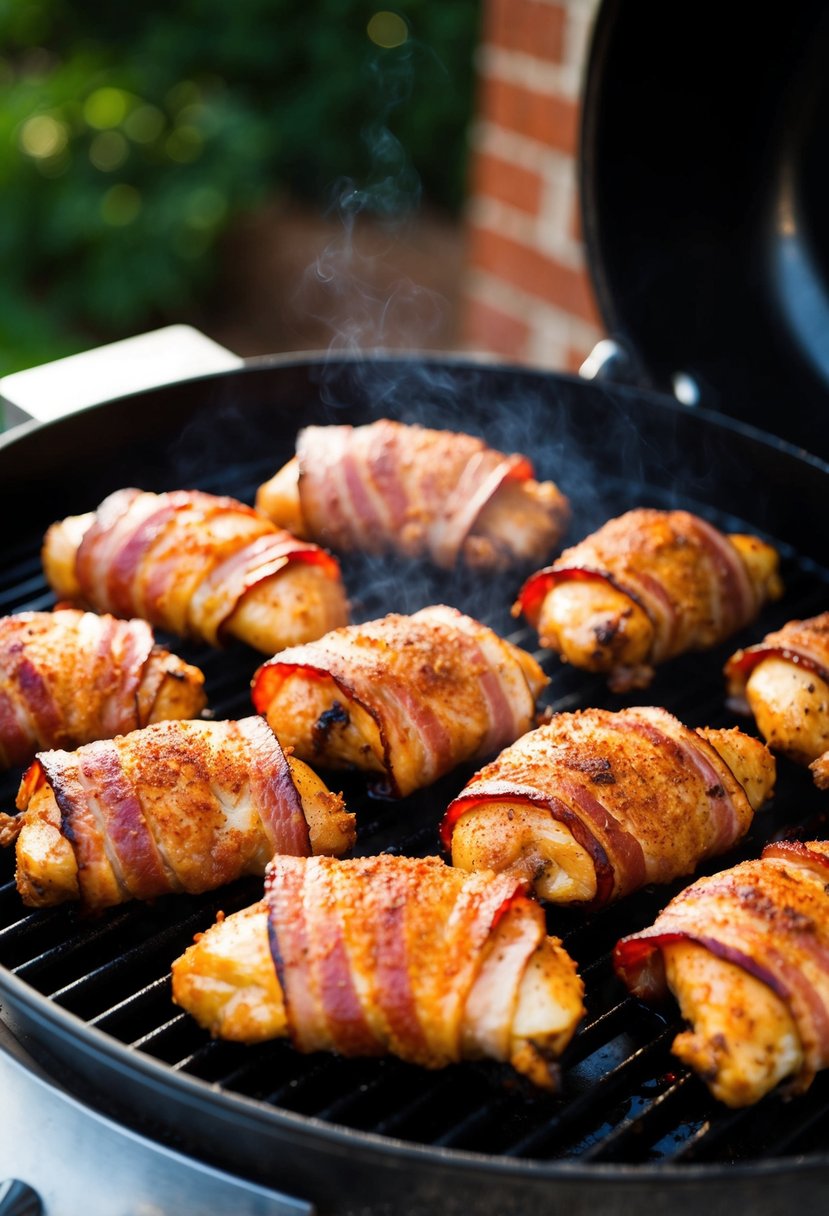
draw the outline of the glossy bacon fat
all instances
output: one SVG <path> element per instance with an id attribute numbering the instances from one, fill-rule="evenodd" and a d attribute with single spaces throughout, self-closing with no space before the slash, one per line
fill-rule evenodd
<path id="1" fill-rule="evenodd" d="M 316 851 L 342 854 L 354 841 L 354 820 L 305 764 L 286 757 L 264 720 L 254 717 L 234 722 L 162 722 L 111 740 L 92 743 L 73 751 L 41 752 L 24 777 L 17 797 L 18 816 L 0 815 L 0 844 L 17 843 L 17 885 L 24 902 L 35 907 L 78 899 L 85 911 L 96 911 L 132 899 L 149 899 L 172 892 L 196 893 L 218 887 L 247 874 L 261 874 L 275 851 L 303 855 Z"/>
<path id="2" fill-rule="evenodd" d="M 609 522 L 526 581 L 513 608 L 539 630 L 541 644 L 558 652 L 564 660 L 586 670 L 607 673 L 615 690 L 648 687 L 656 665 L 683 652 L 710 648 L 753 620 L 766 600 L 781 595 L 777 552 L 754 536 L 724 535 L 701 518 L 686 511 L 662 511 L 644 508 L 633 510 Z"/>
<path id="3" fill-rule="evenodd" d="M 275 857 L 268 869 L 265 902 L 217 923 L 173 965 L 173 998 L 217 1036 L 248 1042 L 286 1035 L 301 1052 L 330 1051 L 349 1056 L 394 1055 L 429 1069 L 466 1059 L 485 1057 L 510 1063 L 541 1087 L 553 1087 L 556 1061 L 583 1015 L 582 986 L 574 964 L 556 939 L 547 936 L 542 909 L 524 895 L 521 882 L 506 876 L 462 874 L 435 858 L 415 859 L 382 855 L 345 861 Z"/>
<path id="4" fill-rule="evenodd" d="M 162 719 L 197 717 L 205 706 L 203 673 L 154 643 L 151 627 L 142 620 L 119 620 L 109 615 L 100 616 L 68 608 L 51 612 L 29 612 L 0 619 L 0 769 L 29 762 L 40 748 L 75 747 L 98 738 L 110 738 Z"/>
<path id="5" fill-rule="evenodd" d="M 218 645 L 227 636 L 234 636 L 266 653 L 317 636 L 347 621 L 347 606 L 336 559 L 313 544 L 298 540 L 246 505 L 229 498 L 185 490 L 153 495 L 130 487 L 111 494 L 92 515 L 70 517 L 52 526 L 46 534 L 42 556 L 47 579 L 58 596 L 122 617 L 140 617 L 174 633 Z"/>
<path id="6" fill-rule="evenodd" d="M 751 712 L 770 747 L 782 752 L 796 762 L 810 765 L 816 783 L 822 788 L 829 788 L 829 611 L 809 619 L 789 621 L 782 629 L 768 634 L 759 644 L 737 651 L 729 660 L 725 668 L 730 703 L 736 711 Z"/>
<path id="7" fill-rule="evenodd" d="M 315 642 L 281 651 L 259 669 L 253 679 L 252 694 L 256 709 L 265 715 L 282 742 L 307 761 L 331 768 L 355 768 L 383 775 L 383 790 L 396 798 L 428 785 L 462 762 L 481 759 L 519 736 L 533 724 L 536 700 L 547 680 L 533 657 L 497 636 L 490 628 L 450 607 L 437 604 L 409 616 L 393 614 L 376 621 L 335 630 Z"/>
<path id="8" fill-rule="evenodd" d="M 622 897 L 648 883 L 663 883 L 693 871 L 703 858 L 728 850 L 748 830 L 755 811 L 772 791 L 775 773 L 773 758 L 759 741 L 736 730 L 691 730 L 662 708 L 640 706 L 615 713 L 597 708 L 555 715 L 550 722 L 524 735 L 476 775 L 448 808 L 441 830 L 444 846 L 451 849 L 453 864 L 471 870 L 482 868 L 519 874 L 534 884 L 536 893 L 554 902 L 603 904 Z"/>
<path id="9" fill-rule="evenodd" d="M 519 561 L 541 561 L 557 547 L 569 519 L 569 503 L 552 482 L 535 482 L 531 462 L 523 455 L 496 452 L 475 436 L 383 420 L 361 427 L 341 426 L 307 427 L 298 434 L 296 457 L 257 491 L 257 507 L 280 525 L 340 551 L 397 552 L 406 557 L 424 556 L 446 569 L 461 560 L 472 566 L 498 569 Z"/>
<path id="10" fill-rule="evenodd" d="M 619 942 L 613 955 L 617 973 L 635 995 L 647 1000 L 662 999 L 670 988 L 692 1029 L 679 1035 L 674 1044 L 676 1054 L 699 1073 L 717 1098 L 737 1108 L 757 1101 L 782 1080 L 790 1077 L 793 1091 L 805 1091 L 818 1071 L 829 1065 L 829 843 L 816 841 L 807 843 L 785 842 L 767 845 L 760 860 L 747 861 L 721 873 L 700 879 L 669 903 L 652 926 Z"/>

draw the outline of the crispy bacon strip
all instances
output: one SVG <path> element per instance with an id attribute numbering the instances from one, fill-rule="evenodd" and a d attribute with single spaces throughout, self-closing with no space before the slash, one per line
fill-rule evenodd
<path id="1" fill-rule="evenodd" d="M 648 686 L 654 666 L 683 652 L 711 647 L 753 620 L 766 600 L 780 595 L 777 553 L 755 537 L 722 534 L 704 520 L 686 511 L 664 511 L 640 508 L 609 521 L 595 533 L 563 553 L 552 565 L 535 573 L 523 585 L 513 610 L 539 629 L 541 642 L 577 666 L 609 674 L 615 690 Z"/>
<path id="2" fill-rule="evenodd" d="M 119 620 L 109 615 L 100 616 L 72 609 L 62 609 L 51 612 L 28 612 L 0 619 L 0 769 L 29 762 L 38 749 L 77 746 L 95 739 L 113 737 L 165 718 L 198 716 L 205 704 L 203 673 L 154 643 L 151 627 L 142 620 Z"/>
<path id="3" fill-rule="evenodd" d="M 218 645 L 230 633 L 266 652 L 318 635 L 348 619 L 337 560 L 314 544 L 298 540 L 249 507 L 233 499 L 185 490 L 154 494 L 127 487 L 108 496 L 93 516 L 61 521 L 46 532 L 43 555 L 47 577 L 56 593 L 117 616 L 139 616 L 162 628 Z M 283 597 L 289 607 L 280 610 Z"/>
<path id="4" fill-rule="evenodd" d="M 408 616 L 392 614 L 380 620 L 336 630 L 314 642 L 284 650 L 260 667 L 253 679 L 252 694 L 255 708 L 265 715 L 282 742 L 302 758 L 326 767 L 355 767 L 382 773 L 391 796 L 401 796 L 431 783 L 460 763 L 485 757 L 532 726 L 536 700 L 547 679 L 533 659 L 477 621 L 448 606 L 435 605 Z"/>
<path id="5" fill-rule="evenodd" d="M 816 783 L 823 788 L 829 787 L 829 611 L 806 620 L 794 620 L 766 636 L 761 643 L 736 651 L 725 666 L 729 703 L 736 711 L 753 714 L 761 733 L 771 747 L 784 753 L 796 762 L 810 765 Z"/>
<path id="6" fill-rule="evenodd" d="M 521 738 L 475 775 L 449 806 L 440 829 L 444 848 L 451 849 L 453 863 L 467 869 L 487 868 L 521 874 L 535 884 L 537 893 L 555 902 L 605 904 L 652 882 L 667 882 L 694 869 L 703 858 L 728 850 L 749 829 L 755 808 L 769 794 L 774 780 L 774 761 L 761 743 L 737 731 L 691 731 L 664 709 L 641 706 L 616 713 L 599 709 L 561 714 Z"/>
<path id="7" fill-rule="evenodd" d="M 341 798 L 330 793 L 302 763 L 288 759 L 263 719 L 255 717 L 235 722 L 162 722 L 109 741 L 92 742 L 73 752 L 57 750 L 40 753 L 23 778 L 17 798 L 18 817 L 0 816 L 0 838 L 5 845 L 17 838 L 17 886 L 25 902 L 35 907 L 75 899 L 89 912 L 134 898 L 146 900 L 171 892 L 197 893 L 223 885 L 246 874 L 261 874 L 275 851 L 307 856 L 311 851 L 343 852 L 354 842 L 354 817 L 343 811 Z"/>
<path id="8" fill-rule="evenodd" d="M 265 904 L 217 923 L 173 965 L 173 997 L 216 1034 L 249 1042 L 285 1034 L 301 1052 L 332 1051 L 348 1056 L 394 1055 L 423 1067 L 438 1068 L 464 1059 L 486 1057 L 509 1062 L 541 1086 L 553 1086 L 554 1062 L 571 1037 L 583 1013 L 583 989 L 574 965 L 556 939 L 548 938 L 541 908 L 525 896 L 520 879 L 490 874 L 466 875 L 433 858 L 416 859 L 384 855 L 341 862 L 320 858 L 275 857 L 267 869 Z"/>
<path id="9" fill-rule="evenodd" d="M 541 560 L 558 544 L 570 514 L 567 500 L 551 482 L 534 482 L 532 464 L 525 456 L 494 451 L 476 436 L 383 420 L 361 427 L 342 426 L 306 427 L 298 434 L 296 459 L 257 491 L 257 507 L 277 521 L 340 551 L 397 552 L 407 557 L 426 556 L 443 568 L 452 568 L 460 558 L 473 565 L 500 567 L 515 561 Z"/>
<path id="10" fill-rule="evenodd" d="M 785 1076 L 793 1077 L 792 1088 L 798 1093 L 808 1088 L 815 1074 L 829 1064 L 829 843 L 776 842 L 764 848 L 761 859 L 744 862 L 717 875 L 701 878 L 673 899 L 650 927 L 621 940 L 614 950 L 615 970 L 633 994 L 647 1000 L 663 999 L 669 987 L 676 992 L 695 1031 L 679 1036 L 674 1048 L 700 1073 L 718 1097 L 736 1107 L 757 1100 Z M 705 964 L 705 998 L 697 1002 L 685 974 Z"/>

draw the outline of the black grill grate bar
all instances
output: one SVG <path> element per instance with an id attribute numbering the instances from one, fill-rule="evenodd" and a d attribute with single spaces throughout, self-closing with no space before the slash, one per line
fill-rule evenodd
<path id="1" fill-rule="evenodd" d="M 46 588 L 38 550 L 34 555 L 28 545 L 11 554 L 4 550 L 4 564 L 0 574 L 0 604 L 10 594 L 16 599 L 21 599 L 29 589 L 38 594 Z"/>
<path id="2" fill-rule="evenodd" d="M 597 1115 L 601 1118 L 603 1113 L 614 1101 L 624 1085 L 632 1083 L 634 1077 L 646 1072 L 655 1056 L 662 1054 L 667 1043 L 674 1032 L 666 1029 L 647 1043 L 630 1052 L 622 1061 L 608 1071 L 587 1077 L 583 1087 L 557 1115 L 505 1150 L 505 1155 L 518 1157 L 549 1156 L 559 1150 L 562 1142 L 571 1142 Z M 568 1079 L 571 1087 L 577 1079 L 578 1068 L 571 1068 Z"/>
<path id="3" fill-rule="evenodd" d="M 153 1048 L 157 1043 L 159 1037 L 184 1028 L 187 1015 L 180 1013 L 170 1018 L 159 1026 L 131 1042 L 130 1046 L 137 1050 L 146 1050 L 155 1055 Z M 168 981 L 165 976 L 163 983 L 167 987 Z"/>
<path id="4" fill-rule="evenodd" d="M 200 1043 L 192 1051 L 176 1060 L 170 1062 L 169 1066 L 175 1071 L 186 1072 L 199 1075 L 202 1062 L 210 1056 L 217 1053 L 221 1046 L 219 1040 L 210 1039 Z M 183 1019 L 190 1031 L 191 1044 L 193 1039 L 192 1026 L 192 1018 L 183 1012 L 175 1020 Z"/>
<path id="5" fill-rule="evenodd" d="M 371 1126 L 376 1127 L 378 1109 L 388 1109 L 389 1104 L 399 1113 L 401 1088 L 406 1089 L 401 1069 L 393 1067 L 384 1069 L 369 1079 L 362 1082 L 357 1089 L 343 1094 L 319 1109 L 318 1116 L 323 1119 L 336 1122 L 346 1120 L 351 1124 L 359 1119 L 362 1107 L 372 1109 Z"/>
<path id="6" fill-rule="evenodd" d="M 363 1116 L 372 1115 L 372 1128 L 385 1134 L 436 1145 L 442 1144 L 444 1139 L 476 1112 L 489 1110 L 495 1102 L 488 1085 L 469 1067 L 464 1067 L 460 1081 L 456 1069 L 450 1068 L 433 1077 L 431 1084 L 425 1088 L 418 1080 L 416 1070 L 411 1067 L 390 1072 L 388 1081 L 380 1094 L 365 1093 L 373 1101 L 374 1109 L 358 1111 Z"/>
<path id="7" fill-rule="evenodd" d="M 799 1096 L 796 1103 L 787 1102 L 785 1087 L 768 1095 L 761 1103 L 733 1110 L 720 1106 L 716 1107 L 710 1117 L 704 1121 L 694 1135 L 683 1142 L 677 1153 L 677 1159 L 687 1162 L 754 1158 L 761 1152 L 767 1156 L 784 1156 L 796 1150 L 796 1146 L 816 1127 L 824 1127 L 829 1108 L 829 1087 L 821 1075 L 806 1094 Z"/>
<path id="8" fill-rule="evenodd" d="M 482 1107 L 478 1107 L 470 1112 L 466 1117 L 459 1120 L 447 1131 L 433 1140 L 434 1146 L 446 1148 L 461 1148 L 482 1144 L 485 1137 L 491 1136 L 493 1125 L 498 1123 L 499 1117 L 507 1113 L 509 1106 L 508 1099 L 504 1096 L 498 1096 Z"/>
<path id="9" fill-rule="evenodd" d="M 646 1155 L 648 1147 L 662 1134 L 667 1126 L 676 1127 L 683 1118 L 687 1118 L 688 1104 L 687 1100 L 689 1087 L 693 1088 L 696 1083 L 691 1074 L 684 1070 L 666 1089 L 651 1100 L 643 1100 L 641 1106 L 631 1115 L 618 1121 L 606 1135 L 582 1153 L 579 1159 L 585 1162 L 604 1162 L 637 1160 Z"/>
<path id="10" fill-rule="evenodd" d="M 626 1026 L 634 1008 L 638 1003 L 630 996 L 624 998 L 615 1005 L 592 1016 L 589 1011 L 579 1027 L 578 1031 L 568 1051 L 568 1060 L 572 1063 L 593 1053 L 601 1044 L 610 1040 L 621 1028 Z M 586 967 L 580 973 L 584 979 L 587 971 Z"/>
<path id="11" fill-rule="evenodd" d="M 796 1120 L 791 1120 L 787 1108 L 787 1117 L 778 1124 L 781 1132 L 774 1144 L 774 1154 L 785 1155 L 799 1150 L 804 1140 L 814 1132 L 819 1132 L 819 1143 L 825 1147 L 825 1134 L 829 1119 L 829 1097 L 824 1097 L 806 1116 Z"/>
<path id="12" fill-rule="evenodd" d="M 117 959 L 88 969 L 85 974 L 56 989 L 49 994 L 52 999 L 67 1007 L 74 1007 L 80 998 L 88 998 L 90 990 L 103 994 L 118 978 L 128 973 L 133 976 L 136 972 L 136 964 L 141 964 L 139 974 L 143 976 L 146 972 L 146 952 L 140 947 L 125 950 Z M 129 999 L 141 1001 L 147 992 L 160 978 L 168 978 L 169 973 L 166 969 L 161 977 L 156 976 L 148 985 L 142 985 L 137 993 L 133 990 Z M 113 1016 L 115 1012 L 123 1002 L 119 1001 L 97 1015 L 87 1014 L 87 1020 Z"/>
<path id="13" fill-rule="evenodd" d="M 61 912 L 65 915 L 65 909 L 56 908 L 40 911 L 34 911 L 16 920 L 11 920 L 0 928 L 0 943 L 4 950 L 3 963 L 12 973 L 28 978 L 37 971 L 38 959 L 47 965 L 50 960 L 57 960 L 63 951 L 71 951 L 73 944 L 78 947 L 85 945 L 83 936 L 65 938 L 65 925 L 61 918 Z"/>
<path id="14" fill-rule="evenodd" d="M 123 928 L 130 925 L 130 912 L 125 908 L 118 917 L 96 924 L 79 922 L 76 932 L 55 941 L 49 947 L 34 954 L 23 963 L 13 968 L 15 974 L 31 981 L 38 973 L 53 970 L 59 976 L 65 969 L 70 956 L 76 953 L 92 955 L 106 939 L 115 940 Z M 34 930 L 40 928 L 42 923 L 37 918 L 29 927 Z M 56 920 L 62 910 L 65 914 L 65 909 L 54 909 L 55 914 L 51 919 Z M 83 983 L 86 977 L 82 975 L 77 978 L 77 983 Z M 111 964 L 118 967 L 118 958 Z"/>
<path id="15" fill-rule="evenodd" d="M 170 984 L 169 968 L 164 964 L 164 970 L 159 976 L 145 983 L 139 988 L 130 992 L 126 997 L 96 1014 L 91 1015 L 87 1018 L 88 1024 L 106 1029 L 106 1024 L 128 1015 L 134 1018 L 141 1017 L 146 1021 L 147 1013 L 145 1007 L 161 993 L 167 995 Z M 72 985 L 67 985 L 63 992 L 72 992 Z M 60 999 L 63 994 L 58 992 L 54 999 Z M 137 1046 L 134 1040 L 130 1045 Z M 145 1034 L 142 1038 L 149 1037 Z M 152 1033 L 158 1033 L 155 1029 Z"/>
<path id="16" fill-rule="evenodd" d="M 5 615 L 17 611 L 43 611 L 51 609 L 54 603 L 55 596 L 43 586 L 43 581 L 41 577 L 35 576 L 25 581 L 0 591 L 0 609 Z"/>

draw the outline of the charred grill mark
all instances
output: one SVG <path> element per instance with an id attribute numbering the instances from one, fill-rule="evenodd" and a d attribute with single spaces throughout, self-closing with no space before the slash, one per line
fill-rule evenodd
<path id="1" fill-rule="evenodd" d="M 316 752 L 322 752 L 327 746 L 330 733 L 336 726 L 347 726 L 351 720 L 348 711 L 339 701 L 335 700 L 331 707 L 322 712 L 312 727 L 313 746 Z"/>
<path id="2" fill-rule="evenodd" d="M 590 756 L 580 757 L 573 754 L 568 760 L 568 767 L 583 773 L 589 777 L 592 784 L 609 785 L 617 783 L 613 773 L 611 763 L 606 757 Z"/>

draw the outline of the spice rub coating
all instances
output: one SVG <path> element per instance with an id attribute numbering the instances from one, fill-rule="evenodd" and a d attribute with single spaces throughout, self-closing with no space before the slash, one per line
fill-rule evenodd
<path id="1" fill-rule="evenodd" d="M 72 751 L 41 752 L 20 783 L 16 816 L 0 815 L 0 844 L 16 843 L 17 887 L 26 905 L 38 907 L 79 900 L 84 911 L 96 911 L 132 899 L 148 900 L 174 891 L 193 894 L 212 889 L 248 874 L 262 874 L 275 851 L 306 855 L 315 851 L 342 854 L 354 843 L 354 817 L 305 764 L 285 754 L 263 719 L 249 718 L 234 722 L 162 722 L 109 741 L 99 741 Z"/>
<path id="2" fill-rule="evenodd" d="M 613 953 L 617 973 L 635 995 L 647 1000 L 660 1000 L 672 991 L 690 1028 L 677 1036 L 672 1047 L 678 1057 L 696 1071 L 717 1099 L 734 1108 L 753 1104 L 785 1079 L 791 1092 L 803 1092 L 829 1061 L 829 843 L 823 841 L 774 843 L 766 846 L 760 859 L 747 861 L 721 873 L 699 879 L 669 903 L 651 927 L 622 939 Z"/>
<path id="3" fill-rule="evenodd" d="M 121 617 L 140 617 L 171 632 L 216 645 L 232 636 L 265 653 L 318 636 L 348 620 L 347 603 L 337 560 L 313 543 L 298 540 L 240 501 L 189 489 L 153 494 L 130 488 L 113 492 L 93 513 L 71 517 L 51 525 L 44 539 L 42 558 L 47 580 L 60 598 Z"/>
<path id="4" fill-rule="evenodd" d="M 392 1054 L 427 1068 L 439 1068 L 463 1059 L 487 1058 L 507 1062 L 543 1089 L 555 1086 L 557 1061 L 583 1016 L 583 988 L 574 964 L 556 939 L 547 936 L 541 907 L 525 896 L 520 881 L 491 874 L 467 875 L 436 859 L 384 855 L 350 860 L 275 858 L 268 869 L 265 902 L 218 921 L 173 965 L 173 998 L 216 1036 L 248 1043 L 287 1035 L 300 1052 L 330 1051 L 349 1056 Z"/>
<path id="5" fill-rule="evenodd" d="M 537 894 L 551 902 L 603 904 L 622 897 L 648 883 L 665 883 L 693 871 L 704 858 L 726 851 L 746 833 L 755 812 L 770 795 L 776 778 L 773 758 L 761 742 L 736 730 L 691 730 L 662 707 L 637 707 L 617 712 L 595 709 L 559 714 L 515 742 L 474 776 L 448 807 L 441 833 L 454 865 L 470 870 L 484 868 L 520 874 L 532 883 Z"/>
<path id="6" fill-rule="evenodd" d="M 765 602 L 782 594 L 777 551 L 757 537 L 739 534 L 725 535 L 701 518 L 688 512 L 638 508 L 610 521 L 525 582 L 514 608 L 539 630 L 540 642 L 577 667 L 606 674 L 614 691 L 648 687 L 656 665 L 685 652 L 710 648 L 753 620 Z"/>
<path id="7" fill-rule="evenodd" d="M 725 667 L 730 704 L 738 711 L 752 714 L 762 735 L 771 748 L 784 754 L 797 763 L 809 765 L 817 784 L 822 788 L 829 788 L 829 611 L 805 620 L 792 620 L 757 644 L 734 652 Z"/>
<path id="8" fill-rule="evenodd" d="M 317 641 L 284 650 L 263 665 L 254 676 L 252 691 L 255 708 L 265 715 L 282 742 L 303 759 L 325 768 L 355 768 L 383 776 L 380 788 L 392 796 L 402 796 L 430 784 L 462 762 L 479 760 L 518 737 L 534 723 L 536 701 L 547 680 L 534 658 L 481 623 L 451 607 L 436 604 L 409 616 L 390 614 L 382 619 L 333 631 Z"/>
<path id="9" fill-rule="evenodd" d="M 72 609 L 59 609 L 52 612 L 26 612 L 0 619 L 0 770 L 29 762 L 40 749 L 77 746 L 98 738 L 109 738 L 163 719 L 198 717 L 206 704 L 202 672 L 155 643 L 149 624 L 140 620 L 120 620 Z"/>
<path id="10" fill-rule="evenodd" d="M 569 502 L 552 481 L 536 482 L 532 464 L 524 455 L 499 453 L 472 435 L 382 419 L 364 426 L 310 426 L 298 432 L 297 455 L 257 490 L 256 507 L 280 526 L 339 551 L 395 552 L 405 557 L 425 557 L 447 569 L 461 562 L 477 568 L 502 569 L 516 563 L 544 561 L 559 544 L 569 519 Z"/>

